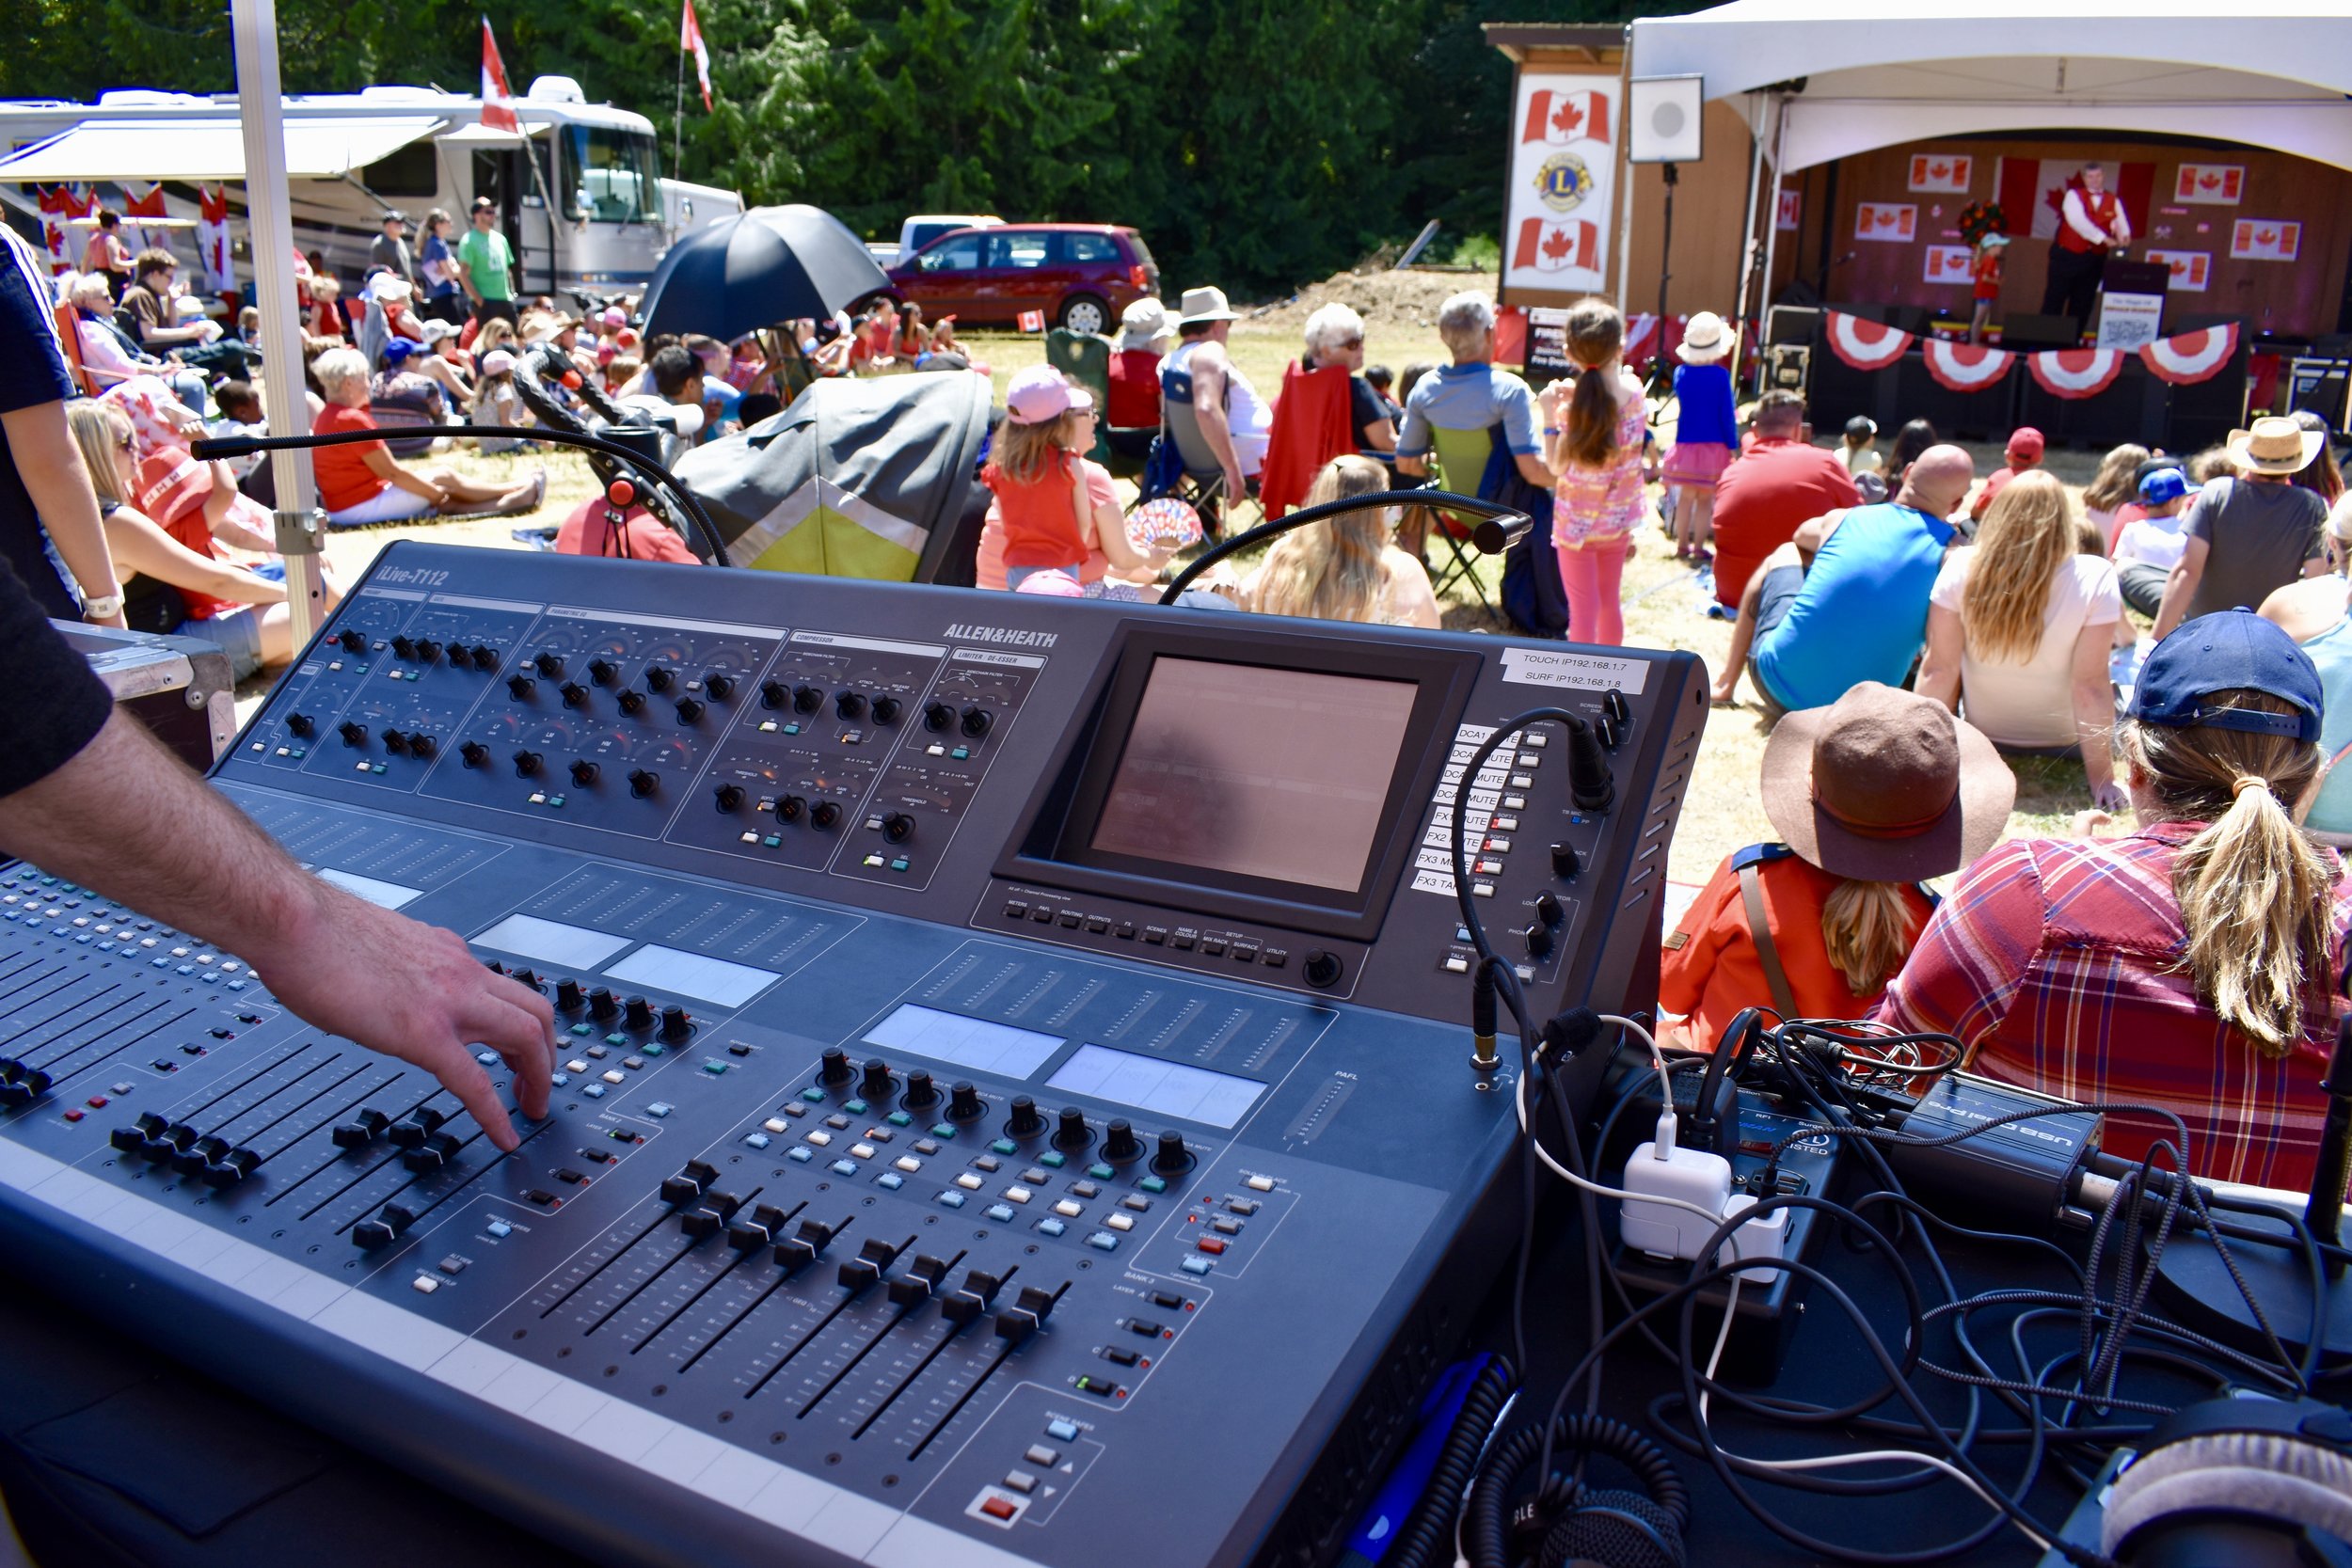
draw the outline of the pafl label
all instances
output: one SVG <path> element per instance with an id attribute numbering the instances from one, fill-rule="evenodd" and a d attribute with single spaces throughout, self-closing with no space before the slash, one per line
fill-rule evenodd
<path id="1" fill-rule="evenodd" d="M 1615 688 L 1630 695 L 1643 692 L 1649 665 L 1645 661 L 1578 653 L 1527 648 L 1510 648 L 1502 655 L 1503 678 L 1506 682 L 1599 690 Z"/>

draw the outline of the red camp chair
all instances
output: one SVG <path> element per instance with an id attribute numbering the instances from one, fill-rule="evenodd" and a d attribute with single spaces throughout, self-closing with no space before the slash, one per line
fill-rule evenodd
<path id="1" fill-rule="evenodd" d="M 85 396 L 94 398 L 100 395 L 103 389 L 84 363 L 78 338 L 79 316 L 69 303 L 61 302 L 55 307 L 55 316 L 60 340 L 60 346 L 73 379 Z"/>
<path id="2" fill-rule="evenodd" d="M 1294 360 L 1284 370 L 1280 392 L 1275 403 L 1267 450 L 1260 475 L 1260 501 L 1267 519 L 1278 518 L 1302 502 L 1317 472 L 1334 457 L 1355 453 L 1357 445 L 1351 420 L 1351 374 L 1344 367 L 1327 366 L 1310 372 Z"/>

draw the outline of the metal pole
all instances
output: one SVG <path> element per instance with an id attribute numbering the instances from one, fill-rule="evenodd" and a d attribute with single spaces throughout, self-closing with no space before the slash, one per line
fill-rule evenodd
<path id="1" fill-rule="evenodd" d="M 1765 230 L 1763 269 L 1758 289 L 1759 319 L 1769 324 L 1772 286 L 1776 258 L 1779 201 L 1784 178 L 1785 129 L 1788 103 L 1787 94 L 1774 99 L 1772 162 L 1773 170 L 1769 201 L 1764 212 Z M 1757 388 L 1760 392 L 1766 370 L 1761 350 L 1767 334 L 1759 330 L 1756 340 L 1759 349 L 1756 364 Z"/>
<path id="2" fill-rule="evenodd" d="M 232 38 L 244 149 L 249 239 L 255 276 L 254 303 L 260 310 L 264 371 L 263 405 L 269 428 L 284 434 L 310 430 L 302 374 L 302 344 L 291 261 L 295 249 L 287 178 L 279 62 L 274 0 L 232 0 Z M 306 451 L 279 451 L 271 455 L 277 500 L 276 543 L 285 559 L 293 645 L 306 646 L 326 611 L 311 461 Z"/>
<path id="3" fill-rule="evenodd" d="M 1739 257 L 1740 277 L 1734 321 L 1746 330 L 1756 245 L 1756 229 L 1761 168 L 1764 159 L 1765 128 L 1758 122 L 1770 117 L 1771 101 L 1758 95 L 1751 99 L 1756 112 L 1749 120 L 1752 138 L 1751 166 Z M 1747 341 L 1754 343 L 1759 340 L 1752 331 Z"/>

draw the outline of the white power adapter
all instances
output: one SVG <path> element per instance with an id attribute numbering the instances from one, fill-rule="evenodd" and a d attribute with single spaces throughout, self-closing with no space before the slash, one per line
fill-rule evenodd
<path id="1" fill-rule="evenodd" d="M 1639 1145 L 1626 1164 L 1623 1185 L 1629 1196 L 1623 1203 L 1619 1230 L 1625 1245 L 1658 1258 L 1693 1259 L 1721 1219 L 1730 1196 L 1731 1167 L 1723 1156 L 1674 1146 L 1672 1125 L 1661 1117 L 1662 1153 L 1657 1141 Z M 1667 1202 L 1644 1202 L 1643 1197 L 1661 1198 Z"/>
<path id="2" fill-rule="evenodd" d="M 1792 1210 L 1783 1206 L 1743 1223 L 1732 1231 L 1718 1251 L 1716 1260 L 1719 1265 L 1761 1259 L 1778 1259 L 1785 1256 Z M 1725 1220 L 1755 1206 L 1758 1200 L 1745 1193 L 1732 1196 L 1723 1212 Z M 1735 1277 L 1754 1283 L 1768 1283 L 1782 1270 L 1744 1269 Z"/>

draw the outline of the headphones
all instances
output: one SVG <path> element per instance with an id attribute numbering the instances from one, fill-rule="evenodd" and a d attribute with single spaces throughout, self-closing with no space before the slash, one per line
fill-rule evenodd
<path id="1" fill-rule="evenodd" d="M 2263 1397 L 2240 1397 L 2187 1405 L 2160 1423 L 2146 1447 L 2114 1481 L 2103 1512 L 2101 1550 L 2129 1568 L 2197 1568 L 2223 1562 L 2234 1568 L 2294 1568 L 2345 1560 L 2352 1538 L 2352 1412 L 2308 1399 L 2287 1402 Z"/>
<path id="2" fill-rule="evenodd" d="M 1502 1500 L 1519 1476 L 1541 1457 L 1545 1430 L 1531 1424 L 1499 1442 L 1482 1469 L 1464 1522 L 1472 1561 L 1527 1560 L 1541 1568 L 1684 1568 L 1687 1560 L 1682 1533 L 1689 1520 L 1689 1492 L 1664 1452 L 1632 1426 L 1607 1417 L 1578 1415 L 1561 1418 L 1551 1425 L 1555 1465 L 1574 1469 L 1581 1459 L 1609 1458 L 1632 1475 L 1638 1489 L 1600 1487 L 1556 1473 L 1502 1517 Z"/>

